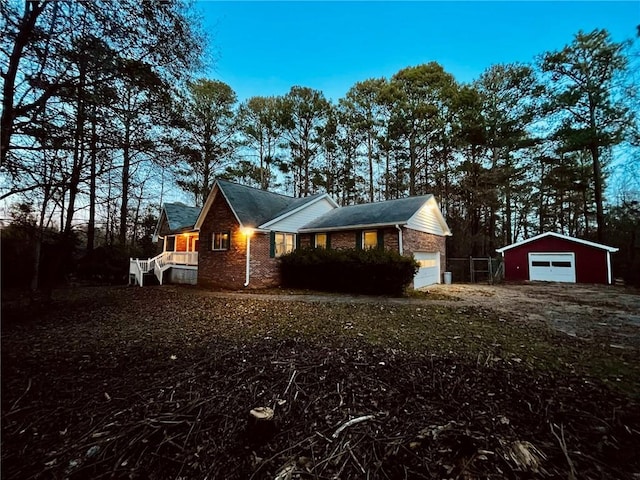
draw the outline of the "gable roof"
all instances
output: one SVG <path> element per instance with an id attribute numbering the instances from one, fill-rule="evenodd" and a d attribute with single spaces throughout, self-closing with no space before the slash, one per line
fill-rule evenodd
<path id="1" fill-rule="evenodd" d="M 501 253 L 507 250 L 547 237 L 553 237 L 590 246 L 596 248 L 602 249 L 611 252 L 616 252 L 620 249 L 581 239 L 560 234 L 552 232 L 546 232 L 525 240 L 497 249 L 496 252 Z"/>
<path id="2" fill-rule="evenodd" d="M 230 207 L 241 225 L 247 227 L 257 227 L 276 216 L 280 212 L 286 210 L 293 201 L 297 200 L 295 198 L 246 186 L 223 180 L 217 180 L 216 182 L 220 190 L 226 199 Z"/>
<path id="3" fill-rule="evenodd" d="M 266 191 L 224 180 L 218 178 L 195 224 L 195 228 L 200 228 L 216 194 L 220 192 L 224 197 L 239 223 L 243 227 L 257 228 L 276 219 L 284 217 L 312 203 L 327 194 L 318 194 L 307 197 L 298 198 Z"/>
<path id="4" fill-rule="evenodd" d="M 195 223 L 198 218 L 201 209 L 198 207 L 192 207 L 179 202 L 174 203 L 165 203 L 159 221 L 159 225 L 163 212 L 166 217 L 170 232 L 173 233 L 185 230 L 190 230 L 194 228 Z"/>
<path id="5" fill-rule="evenodd" d="M 379 202 L 348 206 L 335 209 L 310 222 L 303 227 L 300 231 L 323 230 L 336 230 L 348 228 L 370 227 L 388 225 L 405 224 L 429 201 L 435 202 L 433 195 L 423 195 Z"/>
<path id="6" fill-rule="evenodd" d="M 328 194 L 325 193 L 321 194 L 317 194 L 309 196 L 310 197 L 295 198 L 286 209 L 280 212 L 273 218 L 261 225 L 262 228 L 267 228 L 296 213 L 324 199 L 325 199 L 332 208 L 339 208 L 339 206 Z"/>

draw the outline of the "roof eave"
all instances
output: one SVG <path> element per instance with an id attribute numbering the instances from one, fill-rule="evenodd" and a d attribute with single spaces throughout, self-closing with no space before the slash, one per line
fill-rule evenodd
<path id="1" fill-rule="evenodd" d="M 497 249 L 496 252 L 503 254 L 506 251 L 546 237 L 550 236 L 573 242 L 582 244 L 614 253 L 620 250 L 616 247 L 611 247 L 593 242 L 552 232 L 545 232 L 525 240 Z"/>
<path id="2" fill-rule="evenodd" d="M 298 231 L 300 233 L 328 232 L 331 231 L 352 230 L 371 228 L 389 227 L 393 227 L 397 225 L 406 225 L 407 221 L 400 221 L 398 222 L 381 223 L 371 224 L 358 224 L 342 226 L 326 227 L 303 228 Z"/>
<path id="3" fill-rule="evenodd" d="M 322 199 L 328 199 L 330 203 L 335 207 L 333 208 L 339 208 L 338 204 L 326 193 L 319 196 L 289 212 L 274 218 L 260 225 L 258 228 L 262 228 L 267 229 L 272 225 L 294 214 L 299 212 L 308 207 L 318 202 Z"/>
<path id="4" fill-rule="evenodd" d="M 241 228 L 244 227 L 232 205 L 220 185 L 217 178 L 212 188 L 194 226 L 194 230 L 199 230 L 201 227 L 215 198 L 216 191 L 221 192 L 226 202 L 233 214 Z"/>

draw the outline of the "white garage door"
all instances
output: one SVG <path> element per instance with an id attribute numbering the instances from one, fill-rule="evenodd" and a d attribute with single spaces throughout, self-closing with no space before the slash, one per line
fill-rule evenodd
<path id="1" fill-rule="evenodd" d="M 418 271 L 414 278 L 414 288 L 418 288 L 436 283 L 440 283 L 440 256 L 439 252 L 415 252 L 414 256 L 420 266 Z"/>
<path id="2" fill-rule="evenodd" d="M 576 282 L 575 265 L 575 258 L 574 253 L 529 253 L 529 272 L 530 280 L 535 281 L 548 281 L 574 283 Z"/>

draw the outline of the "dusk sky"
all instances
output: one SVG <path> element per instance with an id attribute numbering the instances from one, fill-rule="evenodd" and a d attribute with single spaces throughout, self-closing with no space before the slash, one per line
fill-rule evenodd
<path id="1" fill-rule="evenodd" d="M 226 2 L 198 0 L 195 7 L 203 14 L 204 27 L 211 40 L 213 57 L 205 76 L 225 82 L 235 90 L 241 102 L 253 96 L 284 95 L 294 84 L 321 90 L 327 98 L 337 102 L 357 81 L 378 77 L 390 77 L 402 68 L 435 61 L 439 63 L 460 82 L 472 82 L 487 68 L 497 63 L 532 62 L 536 56 L 547 51 L 558 50 L 570 42 L 579 30 L 589 32 L 597 28 L 608 29 L 615 42 L 634 38 L 640 21 L 640 2 L 611 1 L 607 2 L 554 2 L 548 1 L 526 2 L 339 2 Z"/>

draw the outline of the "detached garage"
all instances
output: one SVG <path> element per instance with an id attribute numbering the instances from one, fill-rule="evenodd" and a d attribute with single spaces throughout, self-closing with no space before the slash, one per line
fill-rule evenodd
<path id="1" fill-rule="evenodd" d="M 610 255 L 619 250 L 616 248 L 556 233 L 548 232 L 495 250 L 503 256 L 505 269 L 505 281 L 544 281 L 574 283 L 593 283 L 612 284 L 611 260 Z"/>

